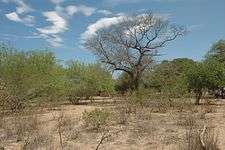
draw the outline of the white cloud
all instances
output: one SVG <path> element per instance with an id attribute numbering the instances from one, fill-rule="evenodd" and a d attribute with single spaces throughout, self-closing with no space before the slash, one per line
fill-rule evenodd
<path id="1" fill-rule="evenodd" d="M 84 40 L 92 36 L 96 35 L 96 32 L 101 29 L 104 28 L 110 27 L 111 25 L 120 23 L 123 19 L 126 16 L 115 16 L 117 17 L 106 18 L 102 18 L 98 20 L 98 21 L 94 23 L 89 25 L 87 28 L 87 30 L 83 33 L 81 35 L 81 40 Z"/>
<path id="2" fill-rule="evenodd" d="M 45 39 L 51 46 L 55 47 L 59 47 L 63 45 L 63 40 L 59 35 L 55 34 L 51 35 L 43 34 L 37 34 L 39 37 Z"/>
<path id="3" fill-rule="evenodd" d="M 142 1 L 144 0 L 104 0 L 104 3 L 111 5 L 125 4 L 130 3 L 137 3 Z"/>
<path id="4" fill-rule="evenodd" d="M 18 38 L 31 39 L 35 39 L 42 38 L 40 36 L 36 35 L 20 35 L 10 34 L 0 33 L 1 36 L 6 37 L 10 39 L 11 38 Z"/>
<path id="5" fill-rule="evenodd" d="M 16 2 L 18 6 L 17 6 L 16 10 L 19 14 L 26 13 L 34 10 L 26 4 L 21 0 L 20 1 L 16 0 L 14 1 Z"/>
<path id="6" fill-rule="evenodd" d="M 91 15 L 95 12 L 96 8 L 90 7 L 83 5 L 79 5 L 78 8 L 79 12 L 83 13 L 85 16 L 90 16 Z"/>
<path id="7" fill-rule="evenodd" d="M 10 12 L 12 13 L 5 14 L 6 18 L 10 20 L 15 22 L 19 22 L 29 26 L 33 26 L 35 21 L 34 17 L 29 15 L 23 16 L 25 17 L 21 17 L 15 12 Z"/>
<path id="8" fill-rule="evenodd" d="M 38 35 L 44 39 L 48 42 L 54 47 L 58 47 L 62 45 L 63 40 L 62 39 L 59 35 L 61 33 L 65 32 L 68 28 L 67 20 L 62 17 L 55 11 L 50 11 L 46 12 L 43 12 L 43 16 L 46 17 L 46 21 L 50 22 L 52 25 L 41 28 L 37 28 L 37 30 L 39 33 Z"/>
<path id="9" fill-rule="evenodd" d="M 186 1 L 184 0 L 104 0 L 104 3 L 108 5 L 115 5 L 124 4 L 139 3 L 145 1 L 160 2 L 173 2 L 182 1 Z"/>
<path id="10" fill-rule="evenodd" d="M 111 15 L 113 13 L 111 11 L 107 10 L 98 10 L 97 12 L 107 16 L 107 15 Z"/>
<path id="11" fill-rule="evenodd" d="M 63 32 L 68 29 L 67 26 L 67 21 L 63 18 L 55 11 L 47 11 L 49 12 L 44 12 L 43 15 L 44 16 L 48 19 L 45 19 L 53 25 L 49 26 L 42 28 L 37 28 L 37 29 L 40 33 L 47 34 L 57 34 Z"/>
<path id="12" fill-rule="evenodd" d="M 33 9 L 22 0 L 3 0 L 3 2 L 8 3 L 15 3 L 17 5 L 16 8 L 16 12 L 19 14 L 27 13 L 33 11 Z"/>
<path id="13" fill-rule="evenodd" d="M 83 5 L 77 5 L 79 6 L 73 5 L 69 5 L 64 7 L 59 4 L 63 2 L 63 0 L 51 0 L 51 2 L 55 4 L 55 10 L 53 11 L 44 12 L 42 13 L 46 20 L 47 21 L 51 23 L 51 25 L 39 28 L 36 28 L 38 32 L 37 35 L 46 40 L 51 46 L 56 47 L 62 46 L 63 42 L 63 40 L 60 35 L 62 33 L 68 30 L 68 21 L 73 15 L 77 13 L 81 13 L 85 15 L 85 16 L 89 16 L 93 14 L 95 12 L 96 8 L 90 7 Z"/>
<path id="14" fill-rule="evenodd" d="M 35 20 L 34 16 L 28 15 L 26 14 L 32 11 L 34 10 L 22 0 L 3 0 L 3 2 L 8 3 L 15 3 L 16 5 L 16 11 L 14 12 L 9 13 L 5 14 L 6 18 L 12 21 L 19 22 L 24 24 L 28 26 L 33 26 L 35 22 Z"/>
<path id="15" fill-rule="evenodd" d="M 17 22 L 22 22 L 21 18 L 18 16 L 16 12 L 12 12 L 12 13 L 5 14 L 5 15 L 9 20 Z"/>
<path id="16" fill-rule="evenodd" d="M 52 3 L 57 4 L 61 3 L 65 0 L 50 0 Z"/>
<path id="17" fill-rule="evenodd" d="M 70 5 L 66 7 L 65 10 L 67 14 L 71 16 L 78 12 L 79 11 L 78 7 L 73 5 Z"/>
<path id="18" fill-rule="evenodd" d="M 55 8 L 56 11 L 62 15 L 66 16 L 70 15 L 68 16 L 72 16 L 77 13 L 81 13 L 85 15 L 85 16 L 89 16 L 93 14 L 95 12 L 96 8 L 83 5 L 77 5 L 79 6 L 74 5 L 70 5 L 65 7 L 63 7 L 59 5 L 58 4 Z"/>
<path id="19" fill-rule="evenodd" d="M 81 37 L 81 43 L 87 39 L 93 37 L 91 36 L 95 36 L 97 32 L 98 31 L 104 28 L 108 28 L 112 26 L 112 25 L 116 25 L 121 23 L 127 16 L 129 19 L 129 21 L 137 21 L 132 16 L 130 17 L 123 13 L 122 13 L 117 16 L 113 17 L 109 17 L 107 18 L 105 17 L 100 19 L 94 23 L 89 25 L 84 33 L 82 33 L 80 39 Z M 171 14 L 153 14 L 153 18 L 156 22 L 157 19 L 167 20 L 170 15 Z M 142 17 L 146 15 L 145 13 L 138 15 L 138 17 Z M 138 26 L 133 26 L 133 28 L 135 28 Z"/>
<path id="20" fill-rule="evenodd" d="M 180 0 L 154 0 L 152 1 L 161 2 L 176 2 Z"/>
<path id="21" fill-rule="evenodd" d="M 203 26 L 203 24 L 193 24 L 195 25 L 191 25 L 187 27 L 187 29 L 190 33 L 191 32 L 195 30 L 201 29 Z"/>

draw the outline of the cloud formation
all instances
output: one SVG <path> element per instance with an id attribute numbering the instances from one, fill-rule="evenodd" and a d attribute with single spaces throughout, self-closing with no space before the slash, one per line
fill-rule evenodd
<path id="1" fill-rule="evenodd" d="M 68 25 L 67 20 L 62 17 L 55 11 L 49 11 L 47 12 L 43 12 L 43 16 L 46 17 L 46 21 L 50 22 L 51 24 L 52 25 L 41 28 L 37 28 L 37 32 L 38 31 L 40 36 L 48 41 L 52 46 L 57 47 L 61 45 L 63 41 L 61 37 L 58 34 L 65 32 L 68 28 Z"/>
<path id="2" fill-rule="evenodd" d="M 106 28 L 112 26 L 113 24 L 117 24 L 121 22 L 122 22 L 122 21 L 125 16 L 115 16 L 117 17 L 103 18 L 100 19 L 94 23 L 89 25 L 87 28 L 87 30 L 83 33 L 81 35 L 81 40 L 83 41 L 92 36 L 96 35 L 96 32 L 101 29 L 104 28 Z"/>
<path id="3" fill-rule="evenodd" d="M 66 6 L 65 8 L 60 7 L 69 15 L 72 16 L 76 13 L 81 13 L 85 15 L 85 16 L 89 16 L 93 14 L 95 12 L 96 8 L 83 5 L 77 5 L 79 6 L 73 5 L 68 5 L 70 6 Z"/>
<path id="4" fill-rule="evenodd" d="M 46 20 L 51 23 L 53 24 L 50 26 L 49 26 L 42 28 L 37 28 L 37 29 L 40 33 L 47 34 L 57 34 L 63 32 L 68 29 L 67 26 L 67 21 L 63 18 L 55 11 L 51 11 L 47 12 L 43 12 L 43 16 L 47 18 Z"/>
<path id="5" fill-rule="evenodd" d="M 86 40 L 96 35 L 97 31 L 111 27 L 112 25 L 116 25 L 119 24 L 124 21 L 125 18 L 128 17 L 126 14 L 122 13 L 118 14 L 116 15 L 118 16 L 110 17 L 105 17 L 100 19 L 94 23 L 89 25 L 84 33 L 82 33 L 80 37 L 81 39 L 81 43 L 82 43 Z M 153 14 L 153 19 L 157 20 L 158 19 L 167 21 L 171 14 Z M 129 21 L 138 21 L 134 19 L 136 18 L 129 17 Z M 141 13 L 143 14 L 138 15 L 138 17 L 142 17 L 146 15 L 146 13 Z"/>
<path id="6" fill-rule="evenodd" d="M 49 0 L 54 4 L 58 4 L 63 2 L 65 0 Z"/>
<path id="7" fill-rule="evenodd" d="M 35 21 L 35 20 L 34 16 L 28 15 L 26 14 L 32 11 L 34 10 L 22 0 L 3 0 L 3 2 L 8 3 L 15 3 L 16 5 L 16 11 L 5 14 L 6 18 L 10 20 L 15 22 L 19 22 L 24 24 L 28 26 L 33 26 Z"/>
<path id="8" fill-rule="evenodd" d="M 28 26 L 33 26 L 35 21 L 34 17 L 30 15 L 25 15 L 27 16 L 21 17 L 17 14 L 19 13 L 14 12 L 10 12 L 12 13 L 5 14 L 6 18 L 10 20 L 15 22 L 19 22 L 24 24 Z"/>
<path id="9" fill-rule="evenodd" d="M 139 3 L 145 1 L 160 2 L 172 2 L 183 1 L 181 0 L 104 0 L 104 3 L 109 5 L 113 5 L 126 4 Z"/>
<path id="10" fill-rule="evenodd" d="M 51 2 L 55 5 L 55 9 L 54 11 L 50 11 L 44 12 L 41 14 L 47 19 L 45 20 L 51 23 L 51 25 L 43 27 L 37 28 L 38 33 L 37 34 L 42 38 L 46 40 L 50 45 L 54 47 L 58 47 L 63 45 L 63 39 L 62 39 L 60 34 L 64 33 L 69 27 L 69 19 L 77 13 L 80 13 L 86 16 L 90 16 L 91 15 L 95 12 L 96 8 L 91 7 L 83 5 L 73 5 L 63 6 L 60 4 L 64 1 L 62 0 L 51 0 Z"/>
<path id="11" fill-rule="evenodd" d="M 98 10 L 97 12 L 104 15 L 109 16 L 107 15 L 112 15 L 113 13 L 111 11 L 107 10 Z"/>

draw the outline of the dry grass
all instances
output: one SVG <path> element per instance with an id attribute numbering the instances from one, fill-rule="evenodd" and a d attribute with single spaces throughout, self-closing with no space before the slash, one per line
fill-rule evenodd
<path id="1" fill-rule="evenodd" d="M 34 149 L 79 149 L 83 148 L 88 149 L 114 149 L 169 149 L 201 150 L 201 142 L 199 137 L 202 132 L 202 128 L 204 124 L 208 126 L 208 123 L 213 121 L 212 115 L 214 114 L 223 113 L 223 108 L 217 108 L 211 105 L 210 106 L 206 105 L 195 106 L 183 101 L 171 100 L 168 105 L 167 102 L 150 100 L 141 104 L 137 104 L 128 102 L 108 104 L 102 104 L 101 107 L 95 105 L 89 106 L 84 105 L 80 106 L 69 105 L 58 107 L 54 109 L 50 109 L 42 114 L 38 110 L 35 114 L 33 110 L 30 116 L 28 112 L 19 114 L 16 116 L 5 116 L 0 119 L 0 146 L 7 148 L 12 144 L 17 148 L 29 150 Z M 217 138 L 216 132 L 212 129 L 208 127 L 203 137 L 207 150 L 218 150 L 220 138 Z M 225 121 L 224 114 L 220 119 Z M 117 134 L 113 134 L 119 131 L 121 131 Z"/>
<path id="2" fill-rule="evenodd" d="M 218 140 L 217 136 L 212 128 L 205 128 L 207 129 L 198 130 L 194 128 L 191 127 L 187 130 L 186 135 L 186 139 L 187 143 L 185 145 L 183 149 L 186 150 L 219 150 L 218 145 Z M 202 131 L 203 130 L 205 131 Z"/>

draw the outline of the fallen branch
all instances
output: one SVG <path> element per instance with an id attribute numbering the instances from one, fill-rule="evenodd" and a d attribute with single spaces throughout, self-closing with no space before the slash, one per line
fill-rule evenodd
<path id="1" fill-rule="evenodd" d="M 101 145 L 102 145 L 105 140 L 109 138 L 113 135 L 117 134 L 122 131 L 120 130 L 118 131 L 113 133 L 109 133 L 109 130 L 108 132 L 104 132 L 103 135 L 102 135 L 100 140 L 95 150 L 98 150 Z M 108 133 L 108 134 L 107 135 L 107 133 Z"/>
<path id="2" fill-rule="evenodd" d="M 206 149 L 206 146 L 204 140 L 204 135 L 206 131 L 206 126 L 204 125 L 203 129 L 199 136 L 201 144 L 201 145 L 203 149 L 204 150 Z"/>

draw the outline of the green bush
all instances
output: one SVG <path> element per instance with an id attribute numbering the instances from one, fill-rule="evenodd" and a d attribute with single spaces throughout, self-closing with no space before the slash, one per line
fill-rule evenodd
<path id="1" fill-rule="evenodd" d="M 0 46 L 0 79 L 4 81 L 7 86 L 8 90 L 10 91 L 11 95 L 22 101 L 28 102 L 33 100 L 39 97 L 54 97 L 62 94 L 63 87 L 63 71 L 62 67 L 58 64 L 56 59 L 53 53 L 48 51 L 27 51 L 29 52 L 18 51 L 12 48 L 5 46 Z"/>
<path id="2" fill-rule="evenodd" d="M 96 108 L 95 110 L 89 112 L 87 111 L 84 112 L 82 116 L 85 126 L 92 128 L 90 129 L 95 129 L 97 130 L 104 126 L 105 125 L 106 125 L 109 118 L 110 114 L 107 110 L 99 109 Z"/>
<path id="3" fill-rule="evenodd" d="M 88 99 L 92 97 L 92 96 L 96 96 L 100 94 L 101 93 L 108 93 L 108 95 L 112 94 L 114 91 L 114 82 L 112 78 L 112 75 L 98 64 L 86 64 L 73 61 L 69 63 L 67 70 L 66 78 L 67 92 L 67 96 L 70 97 L 70 100 L 75 100 L 75 103 L 79 103 L 79 99 Z"/>

